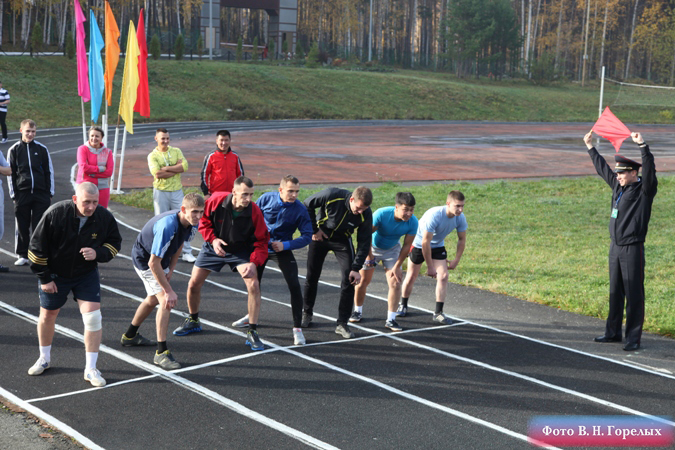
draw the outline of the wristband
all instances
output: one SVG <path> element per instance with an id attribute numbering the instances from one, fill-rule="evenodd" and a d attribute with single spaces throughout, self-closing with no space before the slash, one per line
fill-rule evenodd
<path id="1" fill-rule="evenodd" d="M 366 260 L 365 263 L 366 266 L 371 267 L 375 267 L 377 265 L 377 261 L 375 260 Z"/>

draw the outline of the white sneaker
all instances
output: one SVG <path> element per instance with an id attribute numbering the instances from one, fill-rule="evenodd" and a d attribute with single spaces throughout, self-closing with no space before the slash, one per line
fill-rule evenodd
<path id="1" fill-rule="evenodd" d="M 32 376 L 41 375 L 45 370 L 50 368 L 51 366 L 50 362 L 46 361 L 44 358 L 40 357 L 33 366 L 29 368 L 28 373 L 28 374 Z"/>
<path id="2" fill-rule="evenodd" d="M 306 340 L 301 329 L 295 329 L 294 327 L 293 331 L 294 341 L 294 345 L 304 345 L 306 344 Z"/>
<path id="3" fill-rule="evenodd" d="M 182 259 L 184 262 L 193 263 L 196 261 L 196 257 L 191 254 L 193 253 L 183 253 L 182 255 Z"/>
<path id="4" fill-rule="evenodd" d="M 249 316 L 247 315 L 238 320 L 233 322 L 232 325 L 234 327 L 241 328 L 245 328 L 249 326 Z"/>
<path id="5" fill-rule="evenodd" d="M 4 144 L 5 143 L 7 142 L 7 138 L 3 138 L 1 142 L 0 143 Z"/>
<path id="6" fill-rule="evenodd" d="M 84 380 L 89 382 L 95 387 L 102 387 L 106 385 L 106 380 L 101 376 L 101 372 L 96 368 L 92 368 L 88 370 L 85 370 L 84 375 Z"/>
<path id="7" fill-rule="evenodd" d="M 15 261 L 14 265 L 17 266 L 22 266 L 27 265 L 31 262 L 26 258 L 20 257 Z"/>

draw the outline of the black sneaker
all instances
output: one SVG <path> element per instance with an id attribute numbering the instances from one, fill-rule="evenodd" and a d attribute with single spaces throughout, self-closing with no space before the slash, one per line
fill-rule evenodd
<path id="1" fill-rule="evenodd" d="M 340 335 L 344 338 L 347 339 L 351 339 L 355 337 L 355 334 L 352 332 L 347 324 L 338 324 L 336 328 L 335 333 Z"/>
<path id="2" fill-rule="evenodd" d="M 399 304 L 398 308 L 396 312 L 397 316 L 404 317 L 407 315 L 407 310 L 408 308 L 402 304 Z"/>
<path id="3" fill-rule="evenodd" d="M 201 325 L 199 320 L 195 321 L 188 317 L 180 327 L 173 331 L 173 334 L 179 336 L 183 336 L 187 335 L 191 333 L 201 332 L 202 330 Z"/>
<path id="4" fill-rule="evenodd" d="M 362 318 L 362 313 L 360 312 L 354 311 L 350 317 L 349 320 L 349 322 L 353 323 L 360 322 Z"/>
<path id="5" fill-rule="evenodd" d="M 397 331 L 401 331 L 404 329 L 394 320 L 389 320 L 385 322 L 385 327 L 391 330 L 397 332 Z"/>
<path id="6" fill-rule="evenodd" d="M 264 350 L 264 345 L 261 341 L 256 330 L 248 330 L 246 344 L 250 346 L 251 350 L 256 351 Z"/>
<path id="7" fill-rule="evenodd" d="M 121 345 L 126 347 L 129 346 L 151 346 L 156 344 L 149 339 L 145 338 L 139 332 L 132 338 L 128 338 L 125 333 L 122 336 L 120 341 Z"/>
<path id="8" fill-rule="evenodd" d="M 449 325 L 453 323 L 453 322 L 449 317 L 442 313 L 437 314 L 435 313 L 434 312 L 432 320 L 433 322 L 445 325 Z"/>
<path id="9" fill-rule="evenodd" d="M 303 311 L 301 325 L 302 328 L 309 328 L 312 322 L 313 314 L 304 312 Z"/>

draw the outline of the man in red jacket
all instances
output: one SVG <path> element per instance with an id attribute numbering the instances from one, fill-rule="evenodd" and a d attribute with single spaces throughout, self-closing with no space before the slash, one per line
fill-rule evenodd
<path id="1" fill-rule="evenodd" d="M 241 176 L 235 180 L 232 193 L 224 192 L 216 192 L 206 201 L 204 214 L 199 224 L 199 230 L 205 241 L 196 260 L 188 286 L 187 299 L 190 316 L 172 334 L 180 336 L 202 331 L 198 315 L 201 298 L 201 289 L 211 271 L 219 272 L 226 263 L 232 270 L 239 272 L 247 287 L 248 297 L 249 328 L 246 343 L 255 351 L 265 349 L 256 331 L 261 301 L 259 278 L 259 268 L 264 265 L 268 257 L 269 234 L 260 208 L 252 201 L 254 192 L 253 182 L 249 178 Z"/>
<path id="2" fill-rule="evenodd" d="M 206 199 L 215 192 L 232 192 L 234 180 L 244 175 L 244 169 L 238 155 L 230 148 L 231 138 L 230 132 L 226 130 L 218 130 L 216 139 L 217 150 L 211 152 L 205 157 L 201 173 L 201 189 Z"/>

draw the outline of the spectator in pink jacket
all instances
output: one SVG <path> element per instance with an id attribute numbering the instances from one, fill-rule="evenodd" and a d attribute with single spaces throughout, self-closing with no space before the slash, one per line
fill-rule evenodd
<path id="1" fill-rule="evenodd" d="M 76 182 L 78 185 L 83 182 L 90 182 L 98 186 L 99 193 L 99 204 L 107 209 L 110 196 L 110 178 L 113 172 L 114 166 L 112 151 L 103 145 L 104 132 L 100 126 L 92 126 L 89 131 L 89 138 L 88 143 L 79 147 L 77 153 L 77 160 L 78 168 Z"/>

